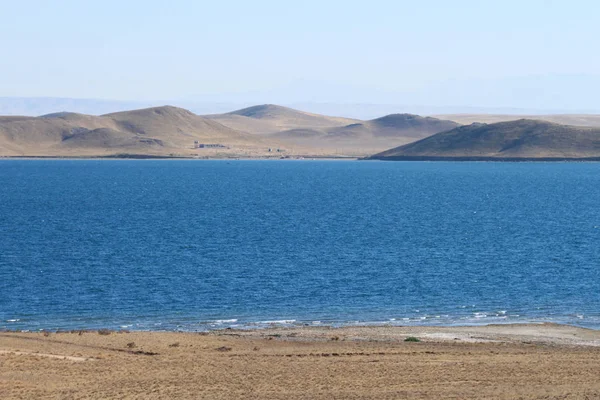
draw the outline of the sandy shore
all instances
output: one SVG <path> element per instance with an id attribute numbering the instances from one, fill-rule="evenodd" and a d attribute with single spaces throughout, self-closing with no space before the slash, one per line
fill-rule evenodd
<path id="1" fill-rule="evenodd" d="M 225 330 L 208 333 L 111 332 L 28 333 L 0 332 L 0 399 L 65 398 L 82 399 L 158 399 L 191 398 L 325 399 L 448 398 L 505 399 L 526 398 L 561 399 L 600 398 L 600 331 L 549 324 L 535 325 L 504 325 L 473 327 L 360 327 L 333 328 L 313 327 L 248 331 Z M 406 342 L 406 337 L 417 337 L 421 342 Z"/>

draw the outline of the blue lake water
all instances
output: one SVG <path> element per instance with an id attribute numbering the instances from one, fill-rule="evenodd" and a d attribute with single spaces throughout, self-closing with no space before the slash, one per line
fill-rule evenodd
<path id="1" fill-rule="evenodd" d="M 36 160 L 0 160 L 0 329 L 69 329 L 98 327 L 164 330 L 201 330 L 219 328 L 311 324 L 426 324 L 447 325 L 548 321 L 600 328 L 600 163 L 498 163 L 314 161 Z"/>

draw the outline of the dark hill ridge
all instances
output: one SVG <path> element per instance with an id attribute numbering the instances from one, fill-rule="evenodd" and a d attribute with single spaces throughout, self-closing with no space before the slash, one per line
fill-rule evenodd
<path id="1" fill-rule="evenodd" d="M 278 117 L 283 114 L 291 114 L 302 113 L 298 111 L 287 107 L 285 107 L 272 104 L 265 104 L 263 105 L 259 105 L 253 106 L 238 110 L 233 111 L 225 114 L 233 115 L 237 115 L 260 119 L 261 118 L 274 118 Z"/>
<path id="2" fill-rule="evenodd" d="M 76 113 L 64 111 L 60 112 L 59 112 L 48 114 L 46 114 L 39 117 L 42 118 L 57 118 L 68 119 L 77 118 L 83 116 L 85 116 L 85 114 Z"/>
<path id="3" fill-rule="evenodd" d="M 511 160 L 548 159 L 581 159 L 600 158 L 600 128 L 592 128 L 563 125 L 537 120 L 520 119 L 521 120 L 488 124 L 476 123 L 442 132 L 415 142 L 385 151 L 374 155 L 369 158 L 388 160 L 431 159 L 501 159 Z"/>

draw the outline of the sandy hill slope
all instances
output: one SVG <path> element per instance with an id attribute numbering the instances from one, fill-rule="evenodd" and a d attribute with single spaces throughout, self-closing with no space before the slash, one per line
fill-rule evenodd
<path id="1" fill-rule="evenodd" d="M 107 118 L 114 122 L 118 130 L 148 136 L 177 144 L 191 143 L 195 140 L 225 142 L 229 144 L 240 143 L 261 143 L 260 139 L 246 133 L 229 128 L 215 121 L 197 115 L 185 109 L 169 106 L 164 106 L 123 112 L 107 114 L 101 117 Z"/>
<path id="2" fill-rule="evenodd" d="M 341 152 L 352 152 L 356 154 L 367 154 L 414 141 L 442 131 L 453 129 L 459 125 L 455 122 L 410 114 L 392 114 L 383 117 L 367 121 L 356 122 L 347 125 L 320 129 L 310 128 L 285 130 L 271 135 L 272 137 L 284 142 L 298 144 L 320 148 L 336 149 Z"/>
<path id="3" fill-rule="evenodd" d="M 531 119 L 545 121 L 560 124 L 577 126 L 600 127 L 600 114 L 563 114 L 541 115 L 521 115 L 499 114 L 444 114 L 440 115 L 434 115 L 434 117 L 450 120 L 465 125 L 476 122 L 485 123 L 492 123 L 512 121 L 523 119 Z"/>
<path id="4" fill-rule="evenodd" d="M 452 121 L 445 120 L 429 117 L 424 117 L 412 114 L 391 114 L 386 116 L 356 124 L 349 125 L 332 131 L 333 134 L 339 134 L 343 135 L 347 132 L 369 134 L 374 137 L 399 137 L 419 139 L 444 131 L 452 129 L 460 125 Z"/>
<path id="5" fill-rule="evenodd" d="M 428 137 L 419 141 L 388 150 L 370 157 L 376 159 L 470 159 L 571 159 L 600 157 L 600 128 L 580 127 L 556 124 L 544 121 L 523 119 L 516 121 L 503 122 L 492 124 L 481 124 L 477 123 L 460 127 Z"/>
<path id="6" fill-rule="evenodd" d="M 229 128 L 217 122 L 194 114 L 184 109 L 168 106 L 164 106 L 96 116 L 65 112 L 45 115 L 40 117 L 0 117 L 0 155 L 55 155 L 59 156 L 104 155 L 127 153 L 145 155 L 164 155 L 175 154 L 188 156 L 199 152 L 194 148 L 194 142 L 217 144 L 242 150 L 253 150 L 264 152 L 272 145 L 263 138 Z"/>
<path id="7" fill-rule="evenodd" d="M 266 104 L 246 108 L 223 114 L 206 115 L 206 117 L 219 122 L 224 125 L 235 129 L 257 134 L 270 134 L 291 129 L 316 129 L 347 125 L 359 121 L 354 119 L 339 117 L 334 117 L 310 113 L 272 104 Z"/>

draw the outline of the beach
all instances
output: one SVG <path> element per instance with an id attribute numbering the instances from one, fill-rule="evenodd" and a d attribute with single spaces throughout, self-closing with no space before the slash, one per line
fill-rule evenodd
<path id="1" fill-rule="evenodd" d="M 256 330 L 227 329 L 208 332 L 131 332 L 124 331 L 0 332 L 0 399 L 60 398 L 191 399 L 195 398 L 326 399 L 438 398 L 513 399 L 517 398 L 574 399 L 600 397 L 600 331 L 553 324 L 520 324 L 459 327 L 402 327 L 382 326 L 334 328 L 318 327 L 273 328 Z"/>

